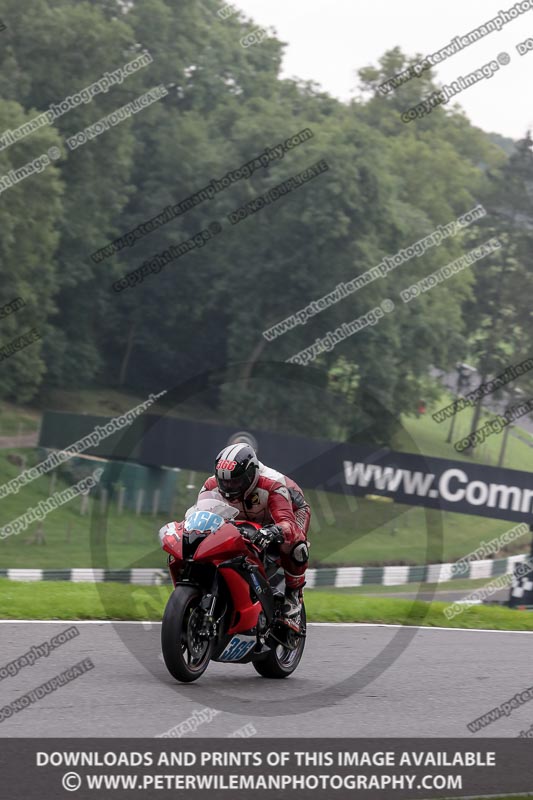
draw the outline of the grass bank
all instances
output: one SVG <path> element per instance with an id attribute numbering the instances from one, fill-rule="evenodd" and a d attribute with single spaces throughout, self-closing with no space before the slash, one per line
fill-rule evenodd
<path id="1" fill-rule="evenodd" d="M 57 582 L 16 582 L 0 579 L 0 619 L 73 619 L 160 620 L 170 592 L 170 586 L 143 586 L 109 583 L 94 584 Z M 533 631 L 533 613 L 513 611 L 507 608 L 476 606 L 467 608 L 455 618 L 448 620 L 443 613 L 448 604 L 440 602 L 429 603 L 418 601 L 310 591 L 306 593 L 306 606 L 309 620 L 317 622 L 363 622 L 455 628 L 483 628 L 497 630 Z"/>

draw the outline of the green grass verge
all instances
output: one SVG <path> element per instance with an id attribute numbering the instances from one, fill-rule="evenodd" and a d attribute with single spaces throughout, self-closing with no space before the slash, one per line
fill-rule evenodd
<path id="1" fill-rule="evenodd" d="M 111 387 L 94 386 L 90 388 L 77 388 L 73 390 L 51 388 L 42 393 L 42 407 L 46 409 L 107 416 L 113 416 L 124 413 L 145 400 L 147 395 L 123 389 L 119 389 Z M 221 421 L 215 412 L 206 405 L 201 396 L 180 403 L 174 407 L 170 407 L 167 411 L 168 416 L 216 423 Z"/>
<path id="2" fill-rule="evenodd" d="M 445 617 L 443 611 L 451 604 L 440 602 L 429 603 L 421 601 L 372 597 L 356 597 L 318 592 L 307 592 L 306 597 L 306 609 L 309 605 L 310 620 L 318 622 L 361 622 L 450 628 L 533 631 L 533 614 L 528 612 L 518 612 L 506 608 L 477 606 L 466 608 L 462 613 L 450 620 Z"/>
<path id="3" fill-rule="evenodd" d="M 482 445 L 475 448 L 473 456 L 466 456 L 454 450 L 454 444 L 469 434 L 475 409 L 471 408 L 465 409 L 456 415 L 452 441 L 448 444 L 446 440 L 451 424 L 451 419 L 438 423 L 433 420 L 431 414 L 454 401 L 455 397 L 446 391 L 435 404 L 421 417 L 402 417 L 403 433 L 397 436 L 393 444 L 393 449 L 408 452 L 413 452 L 413 441 L 420 452 L 429 456 L 496 466 L 499 458 L 503 439 L 503 434 L 489 436 Z M 521 436 L 521 440 L 512 435 L 516 427 L 511 425 L 511 434 L 508 439 L 505 454 L 504 467 L 514 469 L 529 471 L 533 464 L 533 451 L 528 444 L 533 445 L 533 437 L 526 431 L 519 428 L 515 431 Z M 482 426 L 488 419 L 493 419 L 495 415 L 483 410 L 478 427 Z M 521 420 L 517 420 L 518 427 Z"/>
<path id="4" fill-rule="evenodd" d="M 80 619 L 160 620 L 171 590 L 170 586 L 145 587 L 127 584 L 103 583 L 98 584 L 57 582 L 15 582 L 0 578 L 0 619 Z M 309 590 L 306 594 L 306 606 L 309 620 L 319 622 L 366 622 L 456 628 L 484 628 L 496 630 L 533 630 L 533 613 L 513 611 L 509 609 L 477 606 L 466 608 L 463 613 L 449 621 L 442 612 L 448 604 L 440 602 L 429 603 L 399 599 L 378 598 L 344 595 Z"/>
<path id="5" fill-rule="evenodd" d="M 388 586 L 373 584 L 367 584 L 356 587 L 322 587 L 321 591 L 326 591 L 330 594 L 343 594 L 364 595 L 411 594 L 421 592 L 428 593 L 455 592 L 460 592 L 466 595 L 470 592 L 487 585 L 490 579 L 467 580 L 469 579 L 458 579 L 437 584 L 433 583 L 423 583 L 415 582 L 407 584 L 395 585 Z M 308 589 L 308 593 L 321 590 Z M 438 601 L 438 595 L 434 598 Z"/>
<path id="6" fill-rule="evenodd" d="M 21 435 L 36 432 L 39 427 L 41 415 L 38 410 L 27 408 L 21 408 L 10 403 L 4 401 L 0 403 L 0 437 Z"/>

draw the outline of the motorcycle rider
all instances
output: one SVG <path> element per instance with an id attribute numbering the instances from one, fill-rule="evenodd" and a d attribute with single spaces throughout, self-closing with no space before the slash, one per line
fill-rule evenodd
<path id="1" fill-rule="evenodd" d="M 262 464 L 258 459 L 255 450 L 247 443 L 240 442 L 225 447 L 216 457 L 214 475 L 207 479 L 200 491 L 199 500 L 203 491 L 211 491 L 217 488 L 228 504 L 239 509 L 238 520 L 249 520 L 261 524 L 262 528 L 283 534 L 284 542 L 280 547 L 280 559 L 285 575 L 285 601 L 282 609 L 283 619 L 289 626 L 296 628 L 300 623 L 301 604 L 309 555 L 307 533 L 310 523 L 311 511 L 301 489 L 292 479 Z"/>

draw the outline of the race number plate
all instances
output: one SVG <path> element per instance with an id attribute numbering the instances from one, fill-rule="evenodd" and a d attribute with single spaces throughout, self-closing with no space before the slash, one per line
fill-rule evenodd
<path id="1" fill-rule="evenodd" d="M 221 655 L 218 660 L 227 662 L 232 661 L 238 661 L 245 657 L 253 648 L 256 643 L 256 638 L 253 636 L 248 636 L 234 635 Z"/>

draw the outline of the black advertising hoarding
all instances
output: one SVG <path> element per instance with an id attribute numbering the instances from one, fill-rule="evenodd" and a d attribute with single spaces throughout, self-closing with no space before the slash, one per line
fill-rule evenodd
<path id="1" fill-rule="evenodd" d="M 166 417 L 161 419 L 152 427 L 147 426 L 141 449 L 141 459 L 144 464 L 172 466 L 206 472 L 213 471 L 216 454 L 229 443 L 239 431 L 235 426 L 206 423 Z M 286 474 L 294 475 L 296 471 L 318 459 L 326 458 L 329 451 L 338 445 L 326 440 L 318 440 L 251 428 L 241 432 L 253 437 L 258 446 L 258 454 L 261 461 Z"/>
<path id="2" fill-rule="evenodd" d="M 443 459 L 355 445 L 344 444 L 323 455 L 312 464 L 304 465 L 299 477 L 304 486 L 322 485 L 329 491 L 348 491 L 357 495 L 373 494 L 393 498 L 395 502 L 512 521 L 530 521 L 533 504 L 533 483 L 531 473 L 522 471 L 490 467 L 468 462 Z M 324 476 L 320 482 L 320 473 Z"/>
<path id="3" fill-rule="evenodd" d="M 466 461 L 458 461 L 397 452 L 375 446 L 331 442 L 254 429 L 246 431 L 258 442 L 260 461 L 292 477 L 304 488 L 365 495 L 371 494 L 389 497 L 400 503 L 512 521 L 530 521 L 533 507 L 533 480 L 530 472 L 484 466 Z M 217 452 L 230 442 L 237 432 L 235 426 L 206 423 L 176 418 L 145 415 L 135 423 L 139 432 L 130 438 L 130 457 L 147 466 L 163 466 L 207 472 L 211 472 Z M 66 448 L 73 440 L 71 433 L 75 430 L 77 438 L 90 434 L 96 423 L 103 427 L 108 419 L 48 412 L 43 421 L 40 443 L 43 447 Z M 125 458 L 129 456 L 120 440 L 120 433 L 99 443 L 96 449 L 88 448 L 85 452 L 103 457 Z"/>

